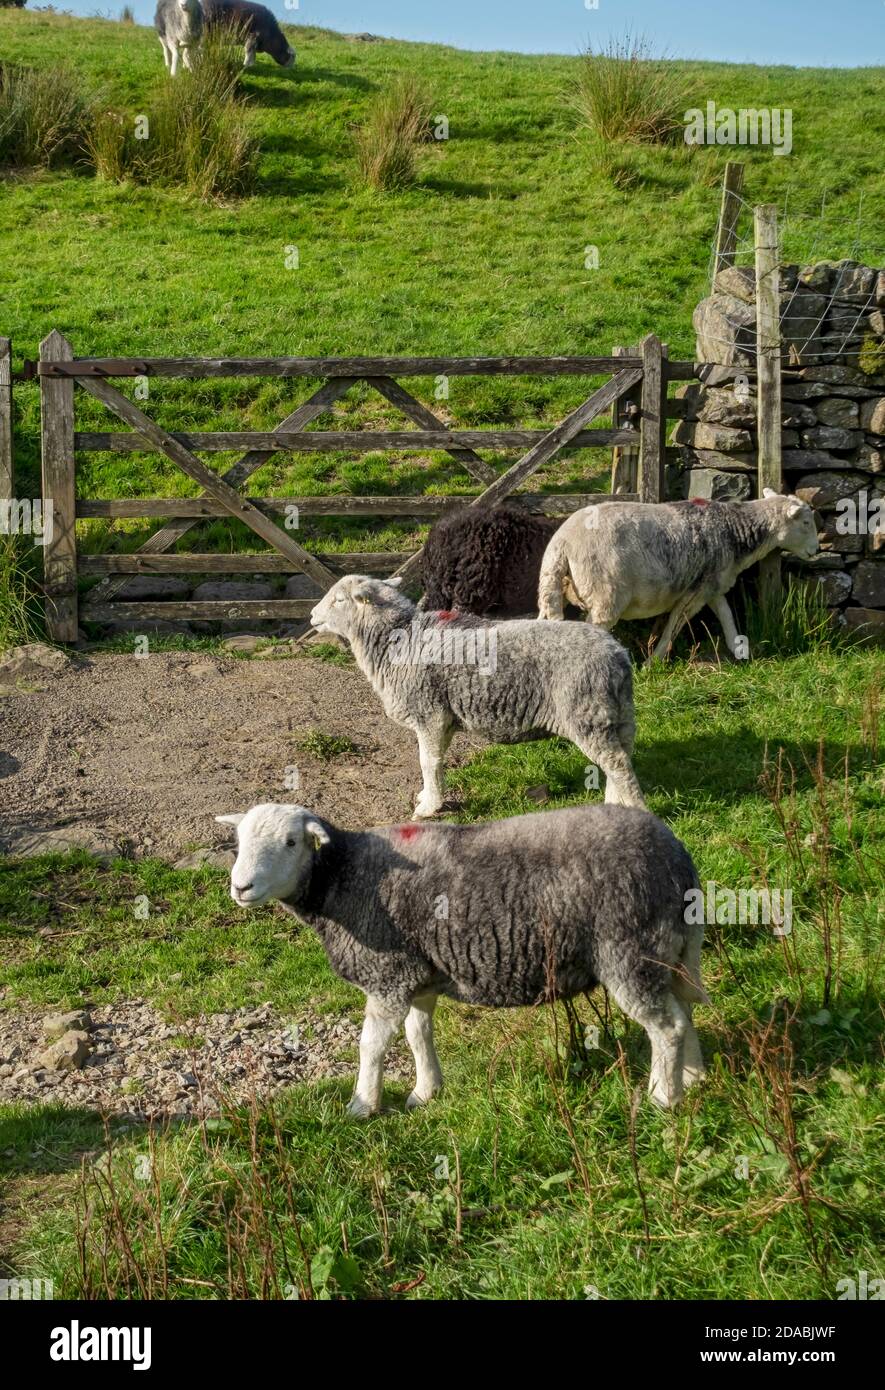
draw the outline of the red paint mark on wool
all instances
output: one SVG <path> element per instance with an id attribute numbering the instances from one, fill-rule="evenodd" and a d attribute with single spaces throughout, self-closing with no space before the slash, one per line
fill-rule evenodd
<path id="1" fill-rule="evenodd" d="M 699 507 L 705 507 L 709 504 L 708 499 L 697 497 L 691 499 L 692 504 Z"/>
<path id="2" fill-rule="evenodd" d="M 441 622 L 450 622 L 458 617 L 458 610 L 442 610 L 437 613 L 438 620 Z"/>
<path id="3" fill-rule="evenodd" d="M 398 837 L 406 842 L 410 842 L 419 835 L 423 833 L 424 827 L 412 824 L 397 826 L 395 832 Z"/>

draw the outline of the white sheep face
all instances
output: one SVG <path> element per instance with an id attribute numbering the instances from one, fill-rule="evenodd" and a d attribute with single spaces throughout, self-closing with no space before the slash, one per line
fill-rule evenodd
<path id="1" fill-rule="evenodd" d="M 349 575 L 338 581 L 312 610 L 310 620 L 313 627 L 319 632 L 331 633 L 348 639 L 359 621 L 360 609 L 368 605 L 384 603 L 385 591 L 392 590 L 400 583 L 398 579 L 381 581 L 358 575 Z"/>
<path id="2" fill-rule="evenodd" d="M 294 894 L 315 851 L 330 842 L 327 830 L 304 808 L 296 805 L 260 804 L 245 813 L 226 814 L 215 817 L 219 823 L 236 825 L 238 834 L 238 853 L 231 872 L 231 898 L 241 906 L 256 906 L 273 899 L 286 899 Z"/>
<path id="3" fill-rule="evenodd" d="M 778 531 L 778 540 L 781 548 L 805 560 L 811 559 L 819 550 L 818 534 L 813 511 L 809 505 L 794 495 L 784 496 L 776 493 L 771 489 L 765 488 L 763 494 L 766 499 L 777 498 L 786 504 Z"/>

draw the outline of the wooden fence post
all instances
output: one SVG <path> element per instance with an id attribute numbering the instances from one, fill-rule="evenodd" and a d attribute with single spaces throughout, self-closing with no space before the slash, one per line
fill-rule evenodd
<path id="1" fill-rule="evenodd" d="M 641 502 L 659 502 L 664 499 L 665 407 L 667 385 L 666 368 L 661 341 L 651 332 L 642 341 L 640 345 L 643 362 L 643 374 L 641 396 L 640 443 L 637 491 Z"/>
<path id="2" fill-rule="evenodd" d="M 781 440 L 782 421 L 779 304 L 779 243 L 776 206 L 762 205 L 754 208 L 757 338 L 757 425 L 758 447 L 758 496 L 762 497 L 765 486 L 781 493 L 783 486 Z M 779 553 L 774 553 L 760 563 L 759 593 L 762 606 L 779 601 L 781 594 L 781 563 Z"/>
<path id="3" fill-rule="evenodd" d="M 611 494 L 636 493 L 637 489 L 639 429 L 636 444 L 614 446 L 612 459 Z M 641 406 L 641 384 L 637 384 L 614 402 L 612 424 L 617 429 L 637 425 Z M 638 356 L 641 350 L 636 346 L 612 348 L 612 357 Z"/>
<path id="4" fill-rule="evenodd" d="M 44 587 L 46 595 L 46 620 L 50 638 L 60 642 L 76 642 L 78 634 L 77 579 L 75 522 L 74 379 L 40 377 L 41 405 L 42 487 L 44 511 L 44 534 L 50 537 L 44 541 Z M 73 358 L 71 343 L 54 329 L 40 344 L 40 362 L 68 361 Z"/>
<path id="5" fill-rule="evenodd" d="M 13 414 L 12 407 L 12 361 L 11 342 L 8 338 L 0 337 L 0 500 L 14 498 Z"/>
<path id="6" fill-rule="evenodd" d="M 741 163 L 729 161 L 726 165 L 723 181 L 722 195 L 716 240 L 714 266 L 714 276 L 721 268 L 734 263 L 737 238 L 737 225 L 741 204 L 741 192 L 743 185 L 744 167 Z"/>

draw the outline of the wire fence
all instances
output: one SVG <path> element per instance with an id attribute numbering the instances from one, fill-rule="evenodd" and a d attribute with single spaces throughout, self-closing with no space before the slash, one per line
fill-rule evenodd
<path id="1" fill-rule="evenodd" d="M 789 194 L 778 211 L 779 267 L 788 274 L 782 279 L 779 318 L 784 342 L 789 344 L 789 364 L 798 366 L 820 361 L 830 363 L 859 357 L 864 350 L 864 339 L 874 332 L 869 316 L 884 310 L 877 300 L 877 276 L 874 272 L 868 291 L 856 292 L 857 274 L 850 266 L 843 266 L 824 290 L 798 275 L 822 261 L 851 260 L 875 272 L 885 265 L 885 247 L 864 223 L 862 194 L 855 223 L 847 228 L 843 216 L 829 215 L 824 194 L 819 214 L 789 210 Z M 741 221 L 747 213 L 752 228 L 754 206 L 734 191 L 731 196 L 739 205 L 733 250 L 729 252 L 726 264 L 751 271 L 746 281 L 753 301 L 755 249 L 754 236 L 740 234 Z M 719 337 L 704 329 L 704 342 L 737 351 L 754 361 L 758 358 L 753 322 L 721 310 L 727 327 L 735 331 L 732 337 Z M 716 292 L 716 276 L 719 270 L 715 239 L 711 247 L 708 272 L 711 293 Z M 824 307 L 808 313 L 809 298 L 824 299 Z"/>

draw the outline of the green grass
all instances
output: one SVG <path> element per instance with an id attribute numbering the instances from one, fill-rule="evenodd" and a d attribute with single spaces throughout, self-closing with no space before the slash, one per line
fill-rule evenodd
<path id="1" fill-rule="evenodd" d="M 692 309 L 705 291 L 722 168 L 730 149 L 614 146 L 607 171 L 568 101 L 579 59 L 460 51 L 391 41 L 357 45 L 327 31 L 296 25 L 297 68 L 283 71 L 265 59 L 241 79 L 260 152 L 253 195 L 209 203 L 160 186 L 121 186 L 72 170 L 8 179 L 0 212 L 5 247 L 0 326 L 22 356 L 36 356 L 39 340 L 55 325 L 85 354 L 531 354 L 605 352 L 655 330 L 677 358 L 693 354 Z M 757 149 L 742 150 L 749 201 L 789 202 L 787 255 L 830 254 L 879 254 L 885 180 L 876 153 L 885 86 L 881 68 L 847 72 L 702 63 L 675 65 L 701 94 L 733 107 L 791 106 L 795 151 L 784 160 Z M 30 12 L 1 12 L 0 52 L 36 66 L 65 62 L 116 109 L 140 114 L 161 70 L 160 46 L 148 28 Z M 326 455 L 278 456 L 254 477 L 257 493 L 470 491 L 460 467 L 441 455 Z M 431 91 L 435 113 L 448 117 L 450 138 L 421 146 L 416 187 L 391 194 L 362 188 L 353 136 L 382 90 L 407 74 Z M 197 383 L 154 381 L 148 410 L 170 428 L 270 428 L 312 388 L 307 383 L 233 380 Z M 590 389 L 584 380 L 457 379 L 452 379 L 446 410 L 465 426 L 538 424 L 558 419 Z M 83 496 L 184 494 L 194 486 L 156 455 L 82 455 L 78 484 Z M 419 535 L 410 525 L 321 522 L 303 527 L 308 546 L 399 548 Z M 569 491 L 607 487 L 608 452 L 582 450 L 547 470 L 552 486 Z M 336 428 L 399 422 L 398 413 L 366 387 L 357 387 L 335 409 Z M 38 406 L 35 387 L 18 388 L 21 487 L 36 487 Z M 81 522 L 84 549 L 134 548 L 153 528 L 135 523 Z M 253 547 L 243 527 L 219 521 L 191 533 L 219 549 Z M 94 402 L 79 400 L 83 428 L 114 428 Z M 432 381 L 409 383 L 434 408 Z M 585 270 L 586 245 L 599 248 L 599 269 Z"/>
<path id="2" fill-rule="evenodd" d="M 714 1004 L 697 1012 L 710 1076 L 675 1116 L 633 1102 L 648 1073 L 647 1043 L 634 1027 L 578 1002 L 583 1025 L 600 1025 L 599 1048 L 570 1047 L 566 1011 L 485 1012 L 442 1004 L 439 1028 L 447 1092 L 424 1112 L 403 1115 L 404 1086 L 389 1086 L 391 1112 L 361 1127 L 343 1120 L 350 1083 L 332 1079 L 290 1090 L 273 1113 L 229 1111 L 205 1130 L 185 1124 L 157 1134 L 56 1107 L 0 1107 L 0 1160 L 16 1217 L 4 1260 L 17 1273 L 52 1277 L 61 1296 L 108 1292 L 91 1253 L 81 1264 L 77 1243 L 106 1252 L 110 1292 L 159 1296 L 348 1296 L 496 1298 L 833 1298 L 838 1277 L 882 1269 L 882 1020 L 877 988 L 882 935 L 882 771 L 879 757 L 880 657 L 821 645 L 812 614 L 796 599 L 781 622 L 743 623 L 761 659 L 743 667 L 681 664 L 637 673 L 638 772 L 653 807 L 690 846 L 702 879 L 738 889 L 767 881 L 794 890 L 794 931 L 788 940 L 749 926 L 711 928 L 703 968 Z M 0 329 L 27 358 L 52 326 L 68 334 L 78 355 L 600 354 L 656 330 L 675 357 L 692 356 L 691 311 L 705 291 L 725 150 L 598 142 L 582 129 L 569 100 L 578 59 L 482 53 L 387 41 L 364 45 L 298 25 L 294 72 L 263 61 L 241 79 L 260 153 L 251 195 L 206 201 L 160 185 L 122 186 L 76 167 L 7 175 L 1 205 Z M 70 1006 L 144 996 L 176 1020 L 266 999 L 293 1018 L 308 1007 L 359 1013 L 360 995 L 331 975 L 317 938 L 271 908 L 237 913 L 217 872 L 181 873 L 152 861 L 101 866 L 76 856 L 0 864 L 0 977 L 4 1005 Z M 794 152 L 787 160 L 745 149 L 747 199 L 789 204 L 786 255 L 881 257 L 883 72 L 676 64 L 702 102 L 793 108 Z M 0 11 L 2 60 L 70 68 L 113 109 L 141 113 L 161 71 L 159 44 L 148 28 L 41 13 Z M 440 455 L 279 455 L 254 478 L 256 493 L 470 491 L 458 466 Z M 526 790 L 545 782 L 552 807 L 584 800 L 584 759 L 562 742 L 485 750 L 451 777 L 466 819 L 534 810 Z M 426 86 L 451 138 L 420 147 L 414 186 L 382 194 L 362 187 L 353 136 L 381 91 L 403 74 Z M 148 411 L 173 429 L 268 429 L 312 389 L 302 382 L 152 381 Z M 587 381 L 453 379 L 449 401 L 435 402 L 430 382 L 410 383 L 428 404 L 467 426 L 544 423 L 559 418 L 590 390 Z M 81 455 L 78 487 L 83 496 L 187 494 L 192 484 L 154 455 Z M 318 521 L 300 534 L 311 549 L 406 548 L 421 532 L 408 524 Z M 37 495 L 39 407 L 35 386 L 16 385 L 18 492 Z M 545 476 L 559 490 L 606 488 L 609 454 L 585 450 L 559 459 Z M 395 424 L 396 412 L 360 385 L 320 425 Z M 134 548 L 154 527 L 80 523 L 84 549 Z M 242 527 L 223 521 L 201 526 L 195 548 L 253 548 Z M 81 428 L 114 428 L 95 405 L 77 398 Z M 344 665 L 350 656 L 326 645 L 304 655 Z M 22 617 L 0 606 L 0 644 Z M 232 1230 L 243 1261 L 229 1263 L 226 1236 Z M 586 246 L 599 248 L 599 269 L 585 270 Z M 152 905 L 147 921 L 133 915 L 140 894 Z"/>
<path id="3" fill-rule="evenodd" d="M 677 1114 L 664 1116 L 633 1096 L 648 1072 L 646 1040 L 634 1026 L 577 1002 L 582 1025 L 600 1025 L 599 1048 L 571 1047 L 564 1010 L 488 1012 L 443 1003 L 438 1024 L 447 1091 L 422 1113 L 401 1114 L 405 1086 L 388 1085 L 389 1112 L 361 1126 L 343 1119 L 351 1082 L 334 1080 L 293 1088 L 272 1111 L 228 1109 L 205 1133 L 188 1122 L 154 1134 L 113 1123 L 106 1137 L 86 1111 L 0 1109 L 0 1156 L 22 1201 L 42 1182 L 39 1220 L 24 1208 L 14 1254 L 15 1272 L 52 1277 L 63 1296 L 103 1288 L 95 1262 L 79 1267 L 76 1239 L 85 1197 L 105 1196 L 91 1211 L 89 1249 L 108 1243 L 113 1291 L 166 1296 L 287 1296 L 312 1289 L 317 1296 L 584 1299 L 592 1287 L 604 1298 L 833 1298 L 836 1280 L 861 1268 L 881 1272 L 882 1107 L 880 978 L 883 811 L 878 725 L 882 673 L 875 653 L 822 651 L 740 668 L 679 664 L 637 676 L 638 770 L 653 807 L 690 846 L 702 879 L 737 889 L 765 882 L 793 889 L 793 935 L 780 941 L 761 925 L 709 928 L 703 971 L 714 1004 L 697 1013 L 710 1076 Z M 7 864 L 0 876 L 4 1002 L 62 1006 L 144 996 L 173 1019 L 265 999 L 293 1018 L 306 1006 L 359 1012 L 361 996 L 330 973 L 316 936 L 268 907 L 245 915 L 233 909 L 219 873 L 184 874 L 149 861 L 101 867 L 77 856 Z M 555 806 L 583 800 L 584 761 L 569 746 L 554 742 L 486 750 L 456 774 L 465 819 L 527 811 L 526 788 L 545 779 Z M 228 1282 L 225 1236 L 238 1218 L 245 1230 L 243 1271 Z M 78 1154 L 99 1158 L 110 1140 L 113 1158 L 77 1177 Z M 147 921 L 134 918 L 132 903 L 142 893 L 152 905 Z M 124 1228 L 139 1267 L 135 1275 L 119 1236 Z M 137 1177 L 146 1155 L 152 1156 L 152 1181 Z M 164 1231 L 166 1274 L 155 1231 Z"/>

